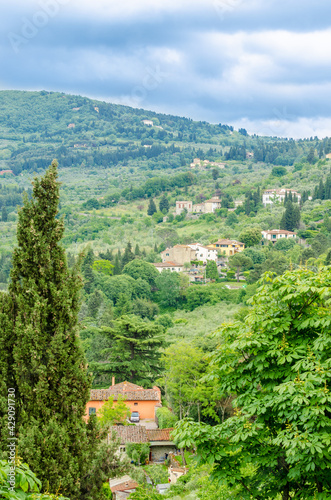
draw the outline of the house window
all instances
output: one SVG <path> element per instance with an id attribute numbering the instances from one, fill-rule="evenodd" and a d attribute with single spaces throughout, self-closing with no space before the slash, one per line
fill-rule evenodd
<path id="1" fill-rule="evenodd" d="M 96 408 L 92 407 L 90 407 L 89 410 L 89 415 L 96 414 Z"/>
<path id="2" fill-rule="evenodd" d="M 276 239 L 276 235 L 272 235 L 272 238 L 275 239 Z"/>
<path id="3" fill-rule="evenodd" d="M 136 402 L 135 401 L 134 406 L 137 406 L 139 404 Z"/>

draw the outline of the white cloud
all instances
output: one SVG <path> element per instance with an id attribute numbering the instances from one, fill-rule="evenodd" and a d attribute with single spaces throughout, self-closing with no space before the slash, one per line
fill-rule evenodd
<path id="1" fill-rule="evenodd" d="M 319 117 L 312 117 L 310 118 L 302 117 L 294 121 L 290 121 L 282 119 L 278 119 L 267 120 L 259 120 L 253 121 L 245 118 L 234 122 L 233 125 L 237 128 L 245 128 L 251 134 L 270 136 L 284 137 L 297 139 L 302 138 L 308 138 L 317 136 L 318 138 L 331 137 L 331 118 Z"/>

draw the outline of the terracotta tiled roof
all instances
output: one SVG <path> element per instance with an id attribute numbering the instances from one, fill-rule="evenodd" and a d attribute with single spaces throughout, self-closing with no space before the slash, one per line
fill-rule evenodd
<path id="1" fill-rule="evenodd" d="M 168 428 L 164 429 L 147 429 L 147 433 L 148 441 L 172 441 L 172 439 L 170 435 L 174 428 Z"/>
<path id="2" fill-rule="evenodd" d="M 119 491 L 125 491 L 135 489 L 139 486 L 137 482 L 133 481 L 128 482 L 118 485 L 113 487 L 111 489 L 112 492 Z"/>
<path id="3" fill-rule="evenodd" d="M 115 401 L 118 399 L 118 395 L 122 395 L 127 401 L 160 401 L 160 396 L 157 390 L 153 389 L 144 389 L 143 387 L 127 382 L 124 382 L 111 386 L 107 389 L 95 389 L 90 391 L 90 401 L 105 401 L 109 399 L 109 397 L 113 396 Z"/>
<path id="4" fill-rule="evenodd" d="M 273 235 L 273 234 L 277 235 L 278 234 L 287 234 L 296 235 L 296 233 L 291 231 L 284 230 L 280 230 L 276 229 L 274 230 L 270 230 L 262 231 L 262 233 L 269 234 Z"/>
<path id="5" fill-rule="evenodd" d="M 236 244 L 243 245 L 245 244 L 236 240 L 222 239 L 219 240 L 215 243 L 213 244 Z"/>
<path id="6" fill-rule="evenodd" d="M 154 263 L 152 264 L 156 267 L 183 267 L 183 265 L 175 262 L 169 261 L 168 262 L 158 263 Z"/>
<path id="7" fill-rule="evenodd" d="M 145 426 L 128 426 L 112 426 L 110 433 L 110 439 L 113 435 L 119 439 L 121 444 L 132 443 L 137 443 L 148 442 L 148 438 Z"/>

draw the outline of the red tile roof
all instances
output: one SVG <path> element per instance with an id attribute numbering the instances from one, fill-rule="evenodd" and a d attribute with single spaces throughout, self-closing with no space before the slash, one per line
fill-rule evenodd
<path id="1" fill-rule="evenodd" d="M 119 491 L 125 491 L 135 489 L 139 486 L 138 483 L 132 480 L 131 481 L 127 481 L 120 484 L 112 487 L 110 488 L 112 492 Z"/>
<path id="2" fill-rule="evenodd" d="M 145 426 L 112 426 L 109 434 L 111 439 L 114 438 L 114 439 L 118 438 L 120 440 L 120 444 L 133 443 L 144 443 L 148 442 L 147 432 Z"/>
<path id="3" fill-rule="evenodd" d="M 172 439 L 170 435 L 174 428 L 168 428 L 164 429 L 147 429 L 147 433 L 148 441 L 172 441 Z"/>
<path id="4" fill-rule="evenodd" d="M 145 389 L 142 387 L 125 381 L 115 385 L 111 386 L 107 389 L 95 389 L 90 391 L 90 400 L 93 401 L 98 401 L 96 400 L 104 401 L 108 400 L 112 395 L 116 401 L 118 399 L 118 395 L 122 395 L 127 401 L 160 401 L 160 392 L 156 389 Z"/>
<path id="5" fill-rule="evenodd" d="M 156 267 L 183 267 L 183 264 L 181 264 L 174 262 L 170 261 L 166 261 L 168 262 L 158 263 L 154 263 L 152 264 Z"/>

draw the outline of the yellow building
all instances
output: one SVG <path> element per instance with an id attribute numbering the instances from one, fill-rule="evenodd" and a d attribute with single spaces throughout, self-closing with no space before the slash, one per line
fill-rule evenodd
<path id="1" fill-rule="evenodd" d="M 235 253 L 242 252 L 245 248 L 245 244 L 236 240 L 222 239 L 221 239 L 216 242 L 209 245 L 211 247 L 217 249 L 219 254 L 224 255 L 228 257 L 234 255 Z"/>

